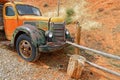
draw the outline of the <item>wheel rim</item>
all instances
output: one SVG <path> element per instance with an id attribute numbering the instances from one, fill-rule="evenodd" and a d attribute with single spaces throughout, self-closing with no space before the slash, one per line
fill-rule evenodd
<path id="1" fill-rule="evenodd" d="M 19 46 L 20 54 L 25 58 L 29 58 L 32 54 L 32 48 L 30 43 L 26 40 L 22 40 L 19 44 Z"/>

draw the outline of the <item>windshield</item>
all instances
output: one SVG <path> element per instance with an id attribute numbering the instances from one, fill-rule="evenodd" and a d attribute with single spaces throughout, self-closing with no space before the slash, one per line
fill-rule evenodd
<path id="1" fill-rule="evenodd" d="M 19 4 L 17 5 L 16 6 L 16 7 L 18 11 L 19 15 L 32 15 L 41 16 L 41 14 L 38 8 L 28 5 L 23 5 Z"/>

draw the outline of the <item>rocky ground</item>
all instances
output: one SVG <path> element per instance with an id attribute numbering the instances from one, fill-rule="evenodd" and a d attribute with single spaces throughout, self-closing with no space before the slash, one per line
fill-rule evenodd
<path id="1" fill-rule="evenodd" d="M 45 53 L 41 55 L 41 57 L 39 61 L 34 63 L 27 62 L 23 60 L 19 57 L 15 51 L 5 46 L 0 46 L 1 47 L 0 50 L 0 80 L 70 80 L 68 79 L 73 80 L 71 79 L 67 76 L 65 72 L 66 70 L 66 66 L 68 61 L 68 57 L 61 53 L 55 53 L 45 54 Z M 62 65 L 62 67 L 59 66 Z"/>

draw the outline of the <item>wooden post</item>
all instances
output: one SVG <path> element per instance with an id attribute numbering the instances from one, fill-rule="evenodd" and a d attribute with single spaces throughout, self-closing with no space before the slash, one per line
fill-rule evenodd
<path id="1" fill-rule="evenodd" d="M 60 0 L 58 0 L 58 9 L 57 14 L 58 12 L 57 16 L 59 16 L 60 4 Z"/>
<path id="2" fill-rule="evenodd" d="M 77 55 L 72 55 L 70 58 L 67 70 L 67 73 L 71 78 L 80 79 L 81 74 L 84 68 L 85 62 L 86 59 L 84 57 Z"/>
<path id="3" fill-rule="evenodd" d="M 77 22 L 76 25 L 76 31 L 75 38 L 75 42 L 76 44 L 80 44 L 81 32 L 81 27 L 79 22 Z M 76 54 L 79 54 L 80 49 L 76 48 L 75 51 Z"/>

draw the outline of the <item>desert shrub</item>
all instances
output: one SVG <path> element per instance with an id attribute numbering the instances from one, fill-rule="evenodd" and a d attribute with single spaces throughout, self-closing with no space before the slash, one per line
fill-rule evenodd
<path id="1" fill-rule="evenodd" d="M 66 10 L 66 13 L 68 17 L 70 17 L 75 13 L 73 9 L 71 8 L 70 8 Z"/>
<path id="2" fill-rule="evenodd" d="M 73 16 L 75 12 L 74 11 L 72 8 L 70 8 L 66 10 L 66 19 L 65 17 L 66 24 L 69 24 L 73 22 L 72 16 Z"/>
<path id="3" fill-rule="evenodd" d="M 73 22 L 73 19 L 70 17 L 66 17 L 65 22 L 66 20 L 66 24 L 69 24 Z"/>

